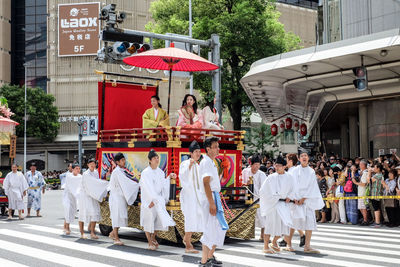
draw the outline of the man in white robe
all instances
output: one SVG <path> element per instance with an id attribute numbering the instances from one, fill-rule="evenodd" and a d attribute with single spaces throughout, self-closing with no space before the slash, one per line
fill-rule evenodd
<path id="1" fill-rule="evenodd" d="M 199 253 L 199 251 L 195 250 L 191 242 L 191 237 L 194 232 L 203 232 L 202 208 L 201 205 L 203 196 L 200 191 L 200 186 L 202 182 L 200 179 L 199 168 L 198 162 L 201 156 L 201 152 L 200 147 L 197 141 L 193 141 L 189 147 L 190 155 L 191 157 L 180 164 L 179 177 L 182 188 L 180 194 L 180 199 L 181 209 L 184 215 L 185 229 L 185 234 L 183 240 L 185 247 L 185 253 Z"/>
<path id="2" fill-rule="evenodd" d="M 244 170 L 248 170 L 242 172 L 242 177 L 243 181 L 246 181 L 246 186 L 251 178 L 254 188 L 254 201 L 255 201 L 259 198 L 261 186 L 267 178 L 266 174 L 264 172 L 260 171 L 261 162 L 261 158 L 257 155 L 253 155 L 250 160 L 250 166 Z M 255 226 L 261 228 L 261 231 L 260 240 L 264 240 L 264 229 L 263 220 L 260 211 L 260 209 L 257 209 L 256 217 L 255 222 Z"/>
<path id="3" fill-rule="evenodd" d="M 23 174 L 17 170 L 17 166 L 14 162 L 12 165 L 12 172 L 8 173 L 5 178 L 3 182 L 3 186 L 5 193 L 8 197 L 8 219 L 11 220 L 12 218 L 12 210 L 18 210 L 19 218 L 21 220 L 23 219 L 22 212 L 24 210 L 25 206 L 23 201 L 23 197 L 26 196 L 26 192 L 28 188 L 28 185 L 25 178 Z"/>
<path id="4" fill-rule="evenodd" d="M 298 161 L 298 159 L 297 154 L 292 153 L 286 155 L 286 159 L 287 163 L 286 167 L 288 168 L 287 172 L 294 177 L 293 173 L 296 168 Z M 293 251 L 295 250 L 291 247 L 293 246 L 288 246 L 287 243 L 284 238 L 283 240 L 279 242 L 279 246 L 284 248 L 284 249 L 289 251 Z M 298 232 L 300 236 L 300 242 L 299 247 L 303 247 L 305 243 L 305 236 L 303 231 L 299 229 L 296 229 Z M 293 210 L 296 208 L 295 203 L 290 203 L 291 210 Z M 294 182 L 298 183 L 297 182 L 294 178 L 293 181 Z"/>
<path id="5" fill-rule="evenodd" d="M 315 212 L 325 206 L 318 186 L 315 171 L 308 165 L 309 159 L 307 152 L 300 152 L 300 161 L 301 165 L 295 168 L 292 173 L 295 181 L 296 195 L 296 205 L 295 209 L 292 209 L 293 227 L 290 232 L 290 235 L 286 237 L 287 246 L 290 247 L 292 246 L 291 242 L 294 231 L 294 229 L 303 230 L 305 231 L 305 238 L 304 253 L 319 253 L 319 251 L 311 248 L 310 243 L 313 230 L 317 230 Z M 304 216 L 297 216 L 301 214 Z"/>
<path id="6" fill-rule="evenodd" d="M 70 233 L 70 225 L 75 219 L 77 211 L 77 199 L 78 199 L 81 186 L 82 176 L 80 173 L 81 167 L 76 163 L 72 165 L 72 173 L 66 175 L 64 187 L 63 201 L 65 218 L 64 225 L 64 233 L 68 236 Z"/>
<path id="7" fill-rule="evenodd" d="M 217 206 L 214 198 L 215 196 L 219 197 L 221 189 L 220 179 L 217 167 L 215 163 L 215 159 L 219 153 L 219 149 L 218 138 L 214 137 L 208 137 L 204 142 L 204 147 L 206 154 L 200 163 L 200 179 L 202 179 L 203 183 L 201 187 L 201 191 L 203 195 L 203 214 L 204 226 L 203 235 L 200 240 L 202 244 L 202 258 L 199 266 L 222 265 L 222 262 L 217 260 L 214 255 L 215 250 L 218 246 L 219 248 L 223 247 L 226 231 L 222 229 L 222 225 L 217 217 Z"/>
<path id="8" fill-rule="evenodd" d="M 44 179 L 42 174 L 38 171 L 36 169 L 36 164 L 33 162 L 30 167 L 30 172 L 29 170 L 26 174 L 26 179 L 29 187 L 28 190 L 27 214 L 28 217 L 30 217 L 31 208 L 36 211 L 36 215 L 37 217 L 41 217 L 40 213 L 41 207 L 41 195 L 45 193 L 46 183 Z"/>
<path id="9" fill-rule="evenodd" d="M 170 179 L 176 179 L 176 174 L 172 173 L 167 177 L 163 171 L 158 167 L 160 162 L 158 154 L 152 149 L 148 154 L 149 166 L 142 171 L 140 181 L 139 181 L 141 192 L 140 224 L 144 229 L 149 246 L 148 250 L 154 250 L 158 249 L 158 243 L 156 240 L 157 231 L 167 231 L 169 226 L 174 226 L 175 223 L 166 210 L 166 205 L 169 201 L 170 183 Z"/>
<path id="10" fill-rule="evenodd" d="M 126 161 L 125 157 L 122 153 L 118 153 L 114 156 L 114 160 L 117 166 L 112 172 L 109 184 L 109 189 L 110 193 L 109 200 L 110 215 L 113 229 L 109 236 L 113 240 L 115 245 L 124 245 L 124 243 L 120 240 L 118 235 L 118 231 L 120 227 L 126 227 L 128 223 L 128 205 L 132 205 L 136 200 L 139 189 L 139 184 L 135 181 L 127 177 L 124 171 Z"/>
<path id="11" fill-rule="evenodd" d="M 282 157 L 278 157 L 275 164 L 276 172 L 268 176 L 265 182 L 264 182 L 260 191 L 260 212 L 264 219 L 265 232 L 264 241 L 264 253 L 273 254 L 280 251 L 277 241 L 282 235 L 288 235 L 290 227 L 292 226 L 291 210 L 290 212 L 289 202 L 294 201 L 295 194 L 294 189 L 293 177 L 285 171 L 286 162 Z M 274 236 L 273 240 L 270 245 L 269 242 L 271 236 Z"/>
<path id="12" fill-rule="evenodd" d="M 65 182 L 67 174 L 71 174 L 72 172 L 72 163 L 69 163 L 67 169 L 67 171 L 61 174 L 60 175 L 60 181 L 61 189 L 65 188 Z"/>
<path id="13" fill-rule="evenodd" d="M 89 159 L 88 164 L 88 170 L 85 171 L 82 176 L 82 180 L 78 204 L 79 202 L 79 217 L 78 215 L 81 238 L 86 239 L 84 232 L 84 223 L 89 224 L 88 228 L 92 239 L 98 239 L 98 237 L 95 233 L 95 227 L 97 222 L 101 220 L 100 208 L 99 201 L 100 203 L 107 194 L 108 181 L 99 179 L 99 174 L 96 168 L 96 159 Z"/>

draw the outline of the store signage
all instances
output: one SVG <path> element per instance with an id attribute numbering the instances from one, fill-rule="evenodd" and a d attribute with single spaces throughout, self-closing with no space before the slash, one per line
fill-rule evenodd
<path id="1" fill-rule="evenodd" d="M 100 10 L 100 2 L 94 2 L 90 3 L 58 4 L 58 57 L 71 56 L 79 56 L 96 55 L 100 47 L 100 40 L 99 36 L 100 30 L 100 22 L 98 18 Z"/>

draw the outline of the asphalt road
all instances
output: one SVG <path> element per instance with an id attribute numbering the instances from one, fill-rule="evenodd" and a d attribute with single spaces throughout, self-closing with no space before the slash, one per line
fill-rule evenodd
<path id="1" fill-rule="evenodd" d="M 11 221 L 7 221 L 5 217 L 0 217 L 0 266 L 126 266 L 195 266 L 200 256 L 185 254 L 183 245 L 170 243 L 161 244 L 159 251 L 148 251 L 144 233 L 140 231 L 128 228 L 121 229 L 121 238 L 126 245 L 121 247 L 113 245 L 112 241 L 107 237 L 101 236 L 99 240 L 80 240 L 76 221 L 71 228 L 72 232 L 71 236 L 64 236 L 62 232 L 63 218 L 62 191 L 47 191 L 42 200 L 42 218 L 31 217 L 20 221 L 16 217 Z M 358 226 L 331 224 L 319 225 L 319 230 L 313 234 L 312 246 L 320 250 L 322 254 L 316 255 L 305 255 L 298 246 L 298 235 L 294 240 L 296 252 L 282 252 L 278 254 L 266 256 L 262 252 L 262 243 L 255 239 L 247 241 L 232 239 L 227 239 L 223 250 L 218 250 L 216 254 L 217 258 L 223 261 L 225 266 L 322 266 L 326 267 L 333 266 L 365 267 L 380 266 L 400 266 L 400 228 L 382 228 L 378 229 Z M 200 249 L 199 244 L 195 246 Z"/>

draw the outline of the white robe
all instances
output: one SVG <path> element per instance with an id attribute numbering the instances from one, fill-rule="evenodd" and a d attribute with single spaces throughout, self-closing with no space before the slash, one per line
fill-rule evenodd
<path id="1" fill-rule="evenodd" d="M 293 170 L 292 174 L 295 180 L 296 196 L 297 201 L 305 197 L 304 205 L 293 205 L 298 207 L 292 210 L 293 224 L 293 228 L 299 230 L 317 230 L 317 227 L 315 214 L 315 210 L 320 210 L 324 205 L 320 191 L 318 185 L 316 176 L 314 170 L 308 166 L 303 168 L 300 164 Z M 303 213 L 302 217 L 298 216 Z"/>
<path id="2" fill-rule="evenodd" d="M 163 231 L 167 231 L 169 226 L 174 226 L 175 223 L 166 210 L 166 205 L 169 201 L 170 183 L 170 178 L 165 178 L 165 173 L 159 168 L 153 169 L 149 166 L 142 171 L 140 180 L 141 198 L 140 220 L 140 224 L 144 229 L 145 232 L 153 233 L 158 230 Z M 154 205 L 151 209 L 148 207 L 153 201 Z"/>
<path id="3" fill-rule="evenodd" d="M 293 178 L 291 175 L 286 172 L 283 174 L 276 173 L 269 175 L 265 182 L 264 182 L 260 191 L 260 212 L 264 219 L 265 232 L 264 233 L 269 235 L 276 236 L 288 235 L 290 227 L 292 227 L 292 221 L 289 203 L 279 200 L 288 198 L 293 200 L 295 196 Z"/>
<path id="4" fill-rule="evenodd" d="M 203 201 L 203 195 L 200 191 L 200 185 L 202 184 L 202 180 L 200 180 L 199 168 L 199 164 L 195 162 L 189 170 L 190 159 L 183 161 L 180 165 L 179 176 L 182 189 L 180 193 L 180 199 L 181 209 L 184 215 L 185 227 L 185 232 L 203 232 L 203 228 L 202 209 L 201 204 Z"/>
<path id="5" fill-rule="evenodd" d="M 102 180 L 99 179 L 99 175 L 97 170 L 91 171 L 88 169 L 83 173 L 82 178 L 81 188 L 79 196 L 79 221 L 86 223 L 97 222 L 101 220 L 100 207 L 99 203 L 105 197 L 107 193 L 108 181 Z"/>
<path id="6" fill-rule="evenodd" d="M 24 176 L 21 172 L 15 172 L 17 173 L 9 172 L 3 182 L 3 186 L 5 193 L 8 197 L 8 205 L 9 209 L 16 210 L 24 210 L 25 206 L 23 200 L 23 193 L 28 189 L 28 185 Z"/>
<path id="7" fill-rule="evenodd" d="M 138 193 L 139 187 L 138 183 L 128 178 L 123 171 L 118 165 L 112 172 L 109 184 L 109 188 L 110 194 L 109 198 L 110 216 L 112 223 L 112 228 L 121 227 L 126 227 L 128 223 L 128 205 L 132 205 L 136 199 Z"/>
<path id="8" fill-rule="evenodd" d="M 221 188 L 220 181 L 217 168 L 214 161 L 205 154 L 200 163 L 200 178 L 202 182 L 201 189 L 203 196 L 203 202 L 202 206 L 203 214 L 203 222 L 204 228 L 203 235 L 200 240 L 201 243 L 206 246 L 210 249 L 214 246 L 221 248 L 223 246 L 226 232 L 226 230 L 222 230 L 221 226 L 216 216 L 212 216 L 209 211 L 209 203 L 205 194 L 204 186 L 203 182 L 204 178 L 209 176 L 211 178 L 210 183 L 211 191 L 220 192 Z"/>
<path id="9" fill-rule="evenodd" d="M 63 196 L 64 214 L 66 223 L 71 223 L 74 221 L 77 211 L 77 206 L 78 208 L 77 202 L 79 195 L 81 187 L 82 176 L 83 175 L 79 174 L 76 176 L 73 175 L 73 173 L 67 173 L 65 180 L 65 185 Z"/>
<path id="10" fill-rule="evenodd" d="M 261 188 L 267 177 L 265 173 L 259 170 L 254 174 L 251 172 L 251 168 L 250 171 L 250 176 L 254 177 L 253 178 L 254 194 L 254 200 L 255 202 L 258 198 L 259 200 L 260 192 Z M 257 227 L 264 228 L 264 220 L 262 217 L 260 209 L 257 209 L 255 221 L 255 226 Z"/>

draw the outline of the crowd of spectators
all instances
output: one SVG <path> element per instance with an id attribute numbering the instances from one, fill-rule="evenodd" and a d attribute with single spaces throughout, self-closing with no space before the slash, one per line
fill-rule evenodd
<path id="1" fill-rule="evenodd" d="M 400 225 L 400 209 L 399 200 L 395 199 L 374 199 L 362 198 L 365 196 L 385 196 L 400 195 L 400 157 L 395 153 L 384 155 L 374 159 L 354 158 L 342 158 L 337 155 L 318 154 L 310 158 L 310 166 L 315 170 L 318 183 L 322 197 L 327 198 L 325 207 L 318 212 L 318 219 L 320 223 L 358 224 L 362 226 L 380 227 L 384 224 L 389 227 L 395 227 Z M 274 172 L 274 160 L 273 160 L 264 155 L 260 169 L 268 175 Z M 328 198 L 339 197 L 357 197 L 361 197 L 359 199 L 341 200 L 333 200 Z M 244 159 L 243 168 L 249 164 L 248 159 Z"/>

